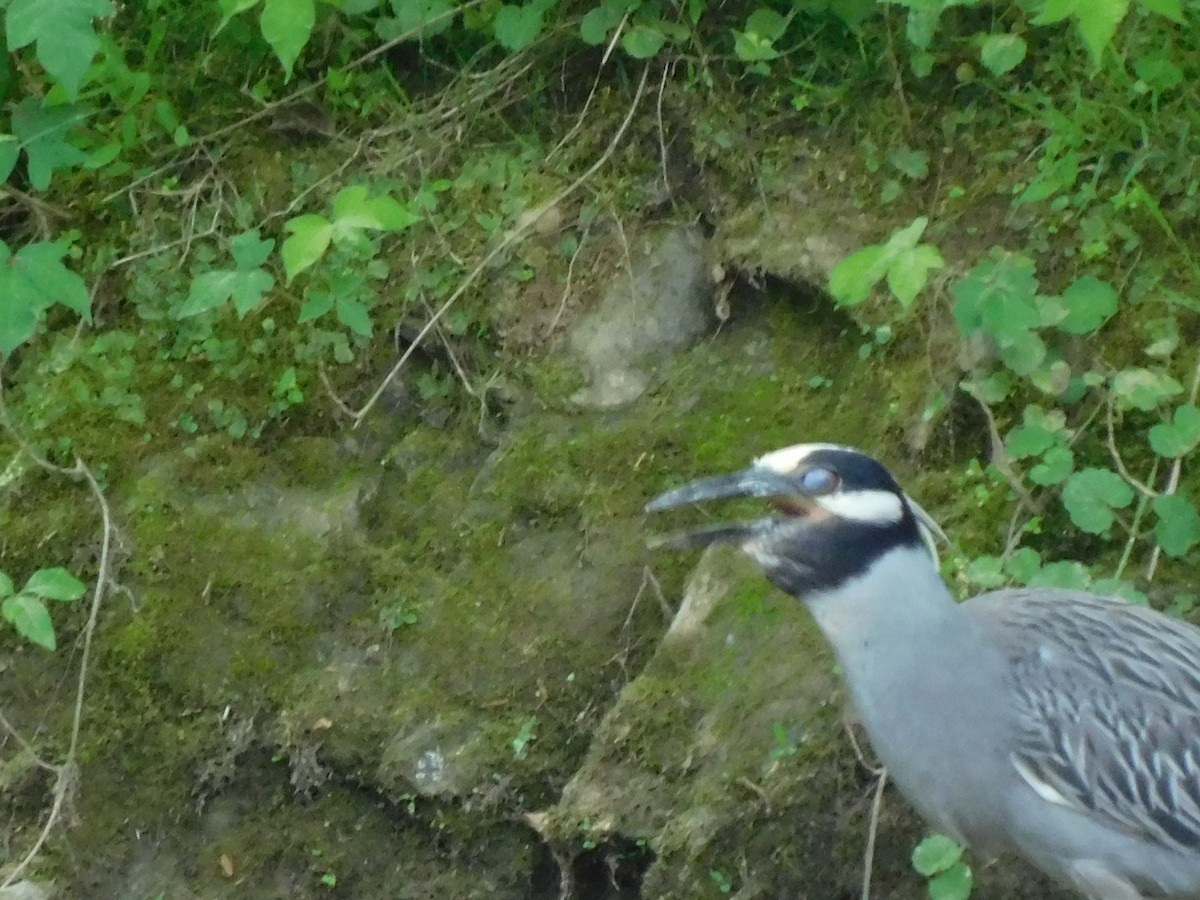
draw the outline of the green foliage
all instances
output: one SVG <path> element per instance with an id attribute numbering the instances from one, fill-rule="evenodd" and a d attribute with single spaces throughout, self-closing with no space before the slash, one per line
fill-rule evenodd
<path id="1" fill-rule="evenodd" d="M 928 889 L 931 900 L 965 900 L 970 896 L 973 885 L 972 870 L 961 860 L 963 849 L 944 835 L 935 834 L 926 838 L 913 850 L 912 863 L 915 870 L 928 879 Z"/>
<path id="2" fill-rule="evenodd" d="M 332 219 L 313 214 L 298 216 L 288 220 L 286 227 L 292 235 L 284 241 L 281 252 L 288 283 L 301 272 L 318 262 L 331 244 L 350 244 L 358 241 L 364 231 L 399 232 L 420 221 L 420 215 L 388 196 L 369 198 L 366 186 L 355 185 L 344 189 L 334 198 L 332 206 Z"/>
<path id="3" fill-rule="evenodd" d="M 48 310 L 55 305 L 61 305 L 77 313 L 87 322 L 91 321 L 90 296 L 82 279 L 63 264 L 62 260 L 68 253 L 68 248 L 64 243 L 44 241 L 28 244 L 13 254 L 6 243 L 0 241 L 0 330 L 0 354 L 6 357 L 32 337 Z"/>
<path id="4" fill-rule="evenodd" d="M 895 232 L 885 244 L 864 247 L 839 262 L 830 275 L 830 290 L 837 303 L 846 306 L 854 306 L 866 300 L 875 284 L 886 278 L 890 291 L 904 309 L 908 308 L 925 285 L 930 271 L 942 268 L 944 262 L 936 246 L 918 243 L 928 224 L 927 218 L 919 217 L 906 227 Z"/>
<path id="5" fill-rule="evenodd" d="M 41 569 L 33 573 L 20 591 L 16 591 L 13 582 L 7 574 L 0 572 L 0 614 L 15 627 L 19 634 L 36 644 L 51 651 L 56 649 L 57 643 L 50 614 L 46 604 L 48 600 L 67 602 L 78 599 L 84 593 L 85 585 L 73 577 L 64 568 Z"/>
<path id="6" fill-rule="evenodd" d="M 94 29 L 94 20 L 112 15 L 115 7 L 107 0 L 11 0 L 6 11 L 6 36 L 8 50 L 14 51 L 35 43 L 37 58 L 47 73 L 61 85 L 68 100 L 75 100 L 87 70 L 99 48 L 100 40 Z"/>
<path id="7" fill-rule="evenodd" d="M 215 269 L 204 272 L 193 279 L 188 297 L 175 314 L 182 319 L 218 308 L 231 299 L 239 317 L 243 317 L 258 306 L 264 293 L 274 287 L 274 277 L 262 267 L 274 246 L 274 240 L 261 240 L 256 228 L 231 239 L 231 251 L 235 264 L 235 269 Z"/>

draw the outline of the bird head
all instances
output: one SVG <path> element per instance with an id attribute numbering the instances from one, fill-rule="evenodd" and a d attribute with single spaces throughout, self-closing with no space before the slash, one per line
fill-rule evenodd
<path id="1" fill-rule="evenodd" d="M 658 496 L 645 507 L 651 513 L 700 502 L 734 498 L 761 498 L 771 506 L 775 514 L 749 521 L 715 525 L 653 538 L 651 546 L 679 549 L 703 547 L 718 543 L 736 544 L 760 565 L 769 579 L 789 594 L 800 597 L 834 589 L 849 580 L 865 574 L 877 560 L 894 549 L 925 546 L 935 558 L 934 539 L 947 540 L 937 523 L 902 490 L 888 470 L 874 458 L 853 448 L 828 444 L 800 444 L 765 454 L 744 471 L 698 480 Z"/>

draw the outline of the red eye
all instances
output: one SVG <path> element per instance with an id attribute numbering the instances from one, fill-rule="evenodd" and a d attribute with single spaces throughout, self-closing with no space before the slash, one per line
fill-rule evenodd
<path id="1" fill-rule="evenodd" d="M 830 469 L 822 467 L 816 467 L 804 472 L 799 481 L 800 485 L 806 494 L 813 496 L 819 496 L 834 492 L 840 486 L 840 478 L 837 473 Z"/>

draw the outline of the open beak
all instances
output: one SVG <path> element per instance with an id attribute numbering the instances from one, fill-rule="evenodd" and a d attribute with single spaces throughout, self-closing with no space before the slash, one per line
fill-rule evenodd
<path id="1" fill-rule="evenodd" d="M 798 493 L 795 485 L 777 474 L 763 468 L 751 467 L 740 472 L 701 479 L 662 494 L 646 505 L 645 512 L 656 512 L 695 503 L 733 498 L 766 498 L 788 519 L 803 518 L 812 510 L 814 503 Z M 740 544 L 768 533 L 782 524 L 780 517 L 766 517 L 751 521 L 721 524 L 652 537 L 648 542 L 650 548 L 691 549 L 704 547 L 717 543 Z"/>

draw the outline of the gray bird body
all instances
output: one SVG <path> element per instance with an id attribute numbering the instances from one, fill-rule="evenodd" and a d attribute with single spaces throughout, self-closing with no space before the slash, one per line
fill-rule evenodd
<path id="1" fill-rule="evenodd" d="M 748 495 L 774 498 L 783 515 L 743 525 L 725 525 L 667 540 L 679 546 L 736 541 L 778 585 L 802 599 L 833 648 L 871 743 L 900 791 L 932 825 L 986 857 L 1013 852 L 1093 900 L 1181 900 L 1200 897 L 1200 630 L 1147 609 L 1081 592 L 1058 590 L 1000 590 L 956 603 L 921 537 L 937 526 L 871 458 L 845 447 L 803 445 L 766 456 L 745 473 L 705 480 L 669 493 L 648 508 L 661 509 L 705 499 Z"/>

